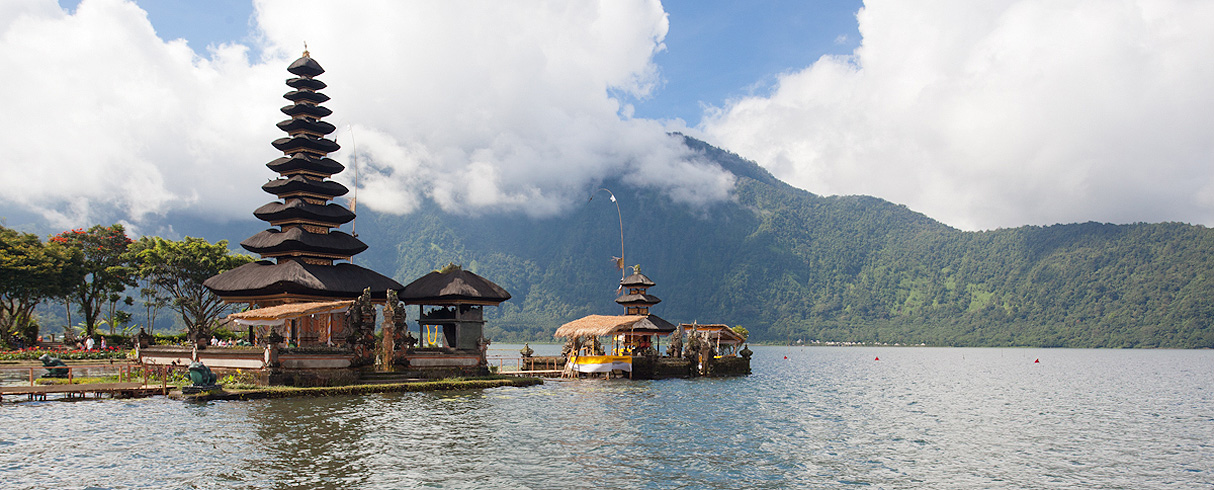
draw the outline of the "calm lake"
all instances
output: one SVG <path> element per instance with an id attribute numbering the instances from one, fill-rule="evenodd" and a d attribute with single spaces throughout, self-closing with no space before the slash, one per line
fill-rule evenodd
<path id="1" fill-rule="evenodd" d="M 1214 488 L 1214 351 L 924 348 L 754 347 L 753 375 L 742 378 L 645 381 L 549 381 L 544 386 L 453 393 L 380 395 L 193 404 L 161 398 L 64 402 L 4 403 L 0 408 L 0 487 L 7 489 L 78 488 L 574 488 L 945 488 L 950 489 L 1125 488 Z M 497 355 L 517 351 L 518 346 L 494 346 Z M 539 346 L 544 354 L 560 347 Z"/>

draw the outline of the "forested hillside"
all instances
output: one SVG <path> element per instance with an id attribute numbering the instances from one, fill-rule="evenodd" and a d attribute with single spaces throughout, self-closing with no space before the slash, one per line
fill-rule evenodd
<path id="1" fill-rule="evenodd" d="M 1092 223 L 973 232 L 955 230 L 902 206 L 864 196 L 822 197 L 786 185 L 753 163 L 688 137 L 687 144 L 737 176 L 736 200 L 700 210 L 677 204 L 660 193 L 605 181 L 618 198 L 624 221 L 625 260 L 659 283 L 649 291 L 664 300 L 653 312 L 673 322 L 727 323 L 747 327 L 755 341 L 852 341 L 948 345 L 1110 347 L 1213 347 L 1214 289 L 1214 231 L 1181 223 L 1110 225 Z M 620 254 L 619 223 L 614 205 L 604 194 L 557 218 L 534 219 L 518 216 L 453 216 L 430 207 L 402 216 L 360 211 L 358 231 L 371 248 L 356 260 L 406 282 L 451 261 L 501 284 L 515 296 L 490 316 L 490 333 L 498 340 L 548 340 L 559 324 L 590 313 L 610 314 L 620 312 L 613 302 L 620 274 L 610 259 Z"/>

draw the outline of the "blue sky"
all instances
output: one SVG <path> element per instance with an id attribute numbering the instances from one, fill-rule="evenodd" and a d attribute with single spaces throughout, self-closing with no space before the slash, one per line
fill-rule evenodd
<path id="1" fill-rule="evenodd" d="M 669 15 L 670 30 L 665 39 L 666 50 L 653 57 L 663 77 L 662 85 L 649 97 L 635 103 L 635 117 L 654 119 L 682 119 L 690 125 L 698 124 L 705 105 L 720 106 L 731 98 L 769 90 L 779 74 L 804 68 L 826 54 L 848 55 L 858 46 L 859 40 L 855 14 L 863 5 L 860 1 L 753 0 L 744 2 L 733 0 L 666 0 L 661 4 Z M 249 43 L 253 36 L 253 3 L 245 0 L 145 0 L 137 2 L 146 12 L 158 35 L 165 39 L 184 38 L 196 50 L 226 42 Z M 79 1 L 63 0 L 59 3 L 69 9 L 75 8 Z"/>
<path id="2" fill-rule="evenodd" d="M 792 185 L 820 195 L 873 195 L 966 230 L 1091 221 L 1119 223 L 1177 221 L 1214 226 L 1214 41 L 1214 3 L 1207 0 L 1007 0 L 721 1 L 717 0 L 485 1 L 162 0 L 17 0 L 0 3 L 0 89 L 12 95 L 0 124 L 0 144 L 11 153 L 0 165 L 0 180 L 27 182 L 0 192 L 0 216 L 27 216 L 58 228 L 119 220 L 154 232 L 171 212 L 240 220 L 265 197 L 247 188 L 273 176 L 262 164 L 272 158 L 286 65 L 301 54 L 304 40 L 322 66 L 341 150 L 334 158 L 360 164 L 359 205 L 403 215 L 427 200 L 456 213 L 524 213 L 539 217 L 563 213 L 606 178 L 653 188 L 690 207 L 731 198 L 733 178 L 665 136 L 682 131 L 754 161 Z M 353 186 L 346 172 L 334 178 Z"/>

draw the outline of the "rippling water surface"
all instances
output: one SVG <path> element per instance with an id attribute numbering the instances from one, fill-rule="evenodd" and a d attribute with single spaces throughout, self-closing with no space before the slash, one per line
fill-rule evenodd
<path id="1" fill-rule="evenodd" d="M 429 394 L 415 393 L 194 404 L 162 399 L 25 402 L 0 405 L 0 488 L 568 488 L 591 485 L 601 488 L 1082 488 L 1214 488 L 1214 351 L 907 348 L 812 348 L 756 347 L 752 376 L 742 378 L 645 381 L 551 381 L 539 387 Z"/>

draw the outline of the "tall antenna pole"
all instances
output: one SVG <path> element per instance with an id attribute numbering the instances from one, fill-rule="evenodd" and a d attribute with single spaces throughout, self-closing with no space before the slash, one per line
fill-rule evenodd
<path id="1" fill-rule="evenodd" d="M 357 149 L 352 126 L 347 123 L 347 128 L 350 134 L 352 154 L 351 159 L 354 170 L 354 179 L 353 184 L 354 186 L 353 195 L 350 202 L 351 211 L 355 216 L 351 223 L 351 235 L 356 238 L 359 237 L 356 230 L 357 214 L 357 195 L 359 176 L 357 161 Z M 354 258 L 352 255 L 349 260 L 351 264 L 354 264 Z"/>
<path id="2" fill-rule="evenodd" d="M 618 201 L 612 192 L 606 188 L 600 188 L 599 191 L 606 191 L 609 195 L 611 200 L 615 205 L 617 209 L 617 217 L 619 218 L 620 242 L 621 253 L 617 264 L 621 270 L 621 281 L 626 277 L 625 273 L 626 267 L 624 266 L 625 262 L 624 255 L 624 238 L 622 220 L 622 214 L 619 207 Z M 590 200 L 593 200 L 594 195 L 592 194 Z"/>
<path id="3" fill-rule="evenodd" d="M 356 209 L 357 205 L 357 194 L 359 178 L 359 174 L 357 162 L 357 148 L 352 127 L 348 123 L 347 127 L 350 134 L 352 150 L 352 154 L 351 158 L 354 171 L 354 185 L 353 196 L 351 200 L 351 212 L 355 214 L 355 218 L 352 221 L 352 236 L 357 237 L 356 227 L 357 213 Z"/>

